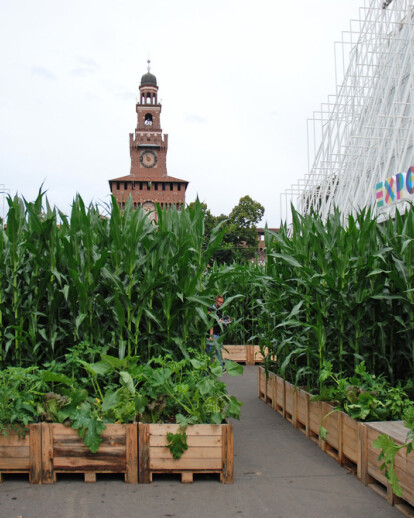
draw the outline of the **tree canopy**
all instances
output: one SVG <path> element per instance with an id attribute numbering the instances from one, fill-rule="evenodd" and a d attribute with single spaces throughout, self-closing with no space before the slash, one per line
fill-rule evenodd
<path id="1" fill-rule="evenodd" d="M 223 234 L 222 248 L 214 254 L 214 260 L 220 263 L 230 263 L 234 261 L 245 261 L 250 259 L 256 255 L 258 243 L 256 227 L 263 217 L 264 213 L 264 207 L 258 202 L 247 195 L 240 199 L 238 204 L 232 210 L 228 216 L 224 214 L 217 216 L 212 215 L 206 204 L 202 203 L 203 210 L 205 215 L 204 226 L 205 224 L 205 237 L 207 242 L 209 240 L 212 230 L 221 223 Z"/>

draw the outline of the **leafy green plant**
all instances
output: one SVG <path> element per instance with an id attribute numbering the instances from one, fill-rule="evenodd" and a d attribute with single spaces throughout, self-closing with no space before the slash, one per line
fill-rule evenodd
<path id="1" fill-rule="evenodd" d="M 167 433 L 167 444 L 166 446 L 170 451 L 174 459 L 180 459 L 183 453 L 188 450 L 187 437 L 185 429 L 180 428 L 178 432 L 174 434 L 170 432 Z"/>
<path id="2" fill-rule="evenodd" d="M 405 410 L 404 415 L 404 423 L 408 430 L 406 441 L 404 444 L 398 445 L 391 437 L 386 434 L 380 434 L 373 443 L 374 447 L 382 450 L 377 460 L 383 461 L 380 467 L 384 471 L 388 481 L 391 485 L 393 492 L 400 497 L 402 496 L 402 489 L 395 471 L 395 459 L 398 452 L 403 449 L 406 449 L 406 456 L 414 450 L 414 408 L 412 407 Z"/>
<path id="3" fill-rule="evenodd" d="M 322 400 L 335 402 L 336 410 L 342 410 L 352 418 L 361 421 L 399 420 L 404 412 L 413 406 L 404 388 L 399 384 L 394 388 L 384 377 L 368 373 L 364 362 L 360 363 L 355 369 L 354 375 L 350 377 L 343 376 L 332 372 L 332 362 L 325 362 L 320 375 L 321 388 L 318 395 L 313 396 L 312 400 Z"/>

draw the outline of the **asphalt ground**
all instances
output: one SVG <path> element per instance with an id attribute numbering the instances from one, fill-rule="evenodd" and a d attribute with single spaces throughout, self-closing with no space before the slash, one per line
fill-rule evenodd
<path id="1" fill-rule="evenodd" d="M 194 476 L 194 484 L 181 484 L 179 477 L 169 476 L 154 476 L 154 483 L 145 485 L 127 484 L 119 477 L 98 477 L 97 483 L 85 484 L 80 476 L 59 476 L 57 484 L 36 486 L 28 484 L 28 476 L 6 477 L 0 488 L 0 518 L 41 518 L 48 517 L 71 518 L 123 518 L 127 517 L 152 518 L 176 517 L 181 518 L 226 518 L 230 517 L 275 518 L 382 518 L 403 517 L 401 513 L 368 487 L 364 486 L 355 476 L 329 456 L 257 397 L 257 367 L 246 366 L 242 377 L 225 377 L 230 392 L 243 402 L 241 421 L 234 421 L 234 484 L 220 484 L 217 476 Z"/>

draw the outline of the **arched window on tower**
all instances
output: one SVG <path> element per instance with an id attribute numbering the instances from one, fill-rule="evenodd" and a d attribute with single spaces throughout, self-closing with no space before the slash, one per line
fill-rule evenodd
<path id="1" fill-rule="evenodd" d="M 152 114 L 148 113 L 145 115 L 145 119 L 144 124 L 147 126 L 152 126 L 153 122 L 153 119 Z"/>
<path id="2" fill-rule="evenodd" d="M 152 104 L 152 96 L 150 92 L 149 91 L 146 95 L 146 104 Z"/>

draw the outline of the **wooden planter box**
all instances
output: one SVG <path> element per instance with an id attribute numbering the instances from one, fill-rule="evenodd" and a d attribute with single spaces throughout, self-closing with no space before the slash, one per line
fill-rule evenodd
<path id="1" fill-rule="evenodd" d="M 76 430 L 61 424 L 51 423 L 42 423 L 42 483 L 55 483 L 59 473 L 83 473 L 85 482 L 95 482 L 97 473 L 125 473 L 125 481 L 129 483 L 138 483 L 138 454 L 137 450 L 138 442 L 138 424 L 107 424 L 102 436 L 102 440 L 99 449 L 96 453 L 92 453 L 79 436 Z"/>
<path id="2" fill-rule="evenodd" d="M 400 450 L 397 454 L 395 461 L 395 471 L 400 483 L 402 490 L 402 500 L 393 494 L 392 489 L 385 476 L 384 471 L 380 469 L 382 462 L 377 459 L 381 451 L 374 448 L 373 441 L 381 434 L 386 434 L 393 438 L 398 445 L 405 444 L 408 430 L 404 425 L 402 421 L 389 421 L 387 422 L 374 422 L 365 424 L 363 440 L 364 442 L 362 475 L 362 481 L 376 491 L 384 496 L 391 505 L 401 506 L 401 500 L 407 502 L 410 506 L 414 506 L 414 453 L 410 453 L 407 458 L 405 449 Z"/>
<path id="3" fill-rule="evenodd" d="M 304 433 L 309 437 L 309 418 L 310 398 L 310 394 L 301 388 L 297 388 L 295 395 L 295 411 L 293 417 L 292 424 L 298 429 Z"/>
<path id="4" fill-rule="evenodd" d="M 361 478 L 362 454 L 362 436 L 364 424 L 354 420 L 344 413 L 338 411 L 333 413 L 323 420 L 324 416 L 328 415 L 334 409 L 334 405 L 327 402 L 317 401 L 311 401 L 312 395 L 299 387 L 295 389 L 294 385 L 277 375 L 270 373 L 267 380 L 263 367 L 258 367 L 258 396 L 269 404 L 309 438 L 318 443 L 322 450 L 329 454 L 339 462 L 351 469 Z M 320 438 L 320 428 L 322 424 L 327 430 L 326 442 Z"/>
<path id="5" fill-rule="evenodd" d="M 222 358 L 249 365 L 253 365 L 264 361 L 264 357 L 260 351 L 260 346 L 256 345 L 224 345 L 222 349 Z"/>
<path id="6" fill-rule="evenodd" d="M 274 373 L 270 373 L 267 377 L 264 367 L 258 367 L 258 397 L 273 408 L 275 409 L 276 382 L 276 376 Z"/>
<path id="7" fill-rule="evenodd" d="M 188 448 L 179 459 L 174 459 L 166 446 L 168 432 L 176 433 L 180 426 L 176 424 L 145 424 L 139 423 L 139 449 L 138 453 L 139 463 L 139 483 L 150 483 L 154 473 L 179 473 L 183 483 L 192 483 L 194 473 L 219 473 L 221 483 L 233 483 L 233 428 L 231 424 L 211 425 L 207 424 L 195 425 L 189 425 L 186 429 Z"/>
<path id="8" fill-rule="evenodd" d="M 355 471 L 358 478 L 362 479 L 362 466 L 363 438 L 365 431 L 364 431 L 366 424 L 355 420 L 348 415 L 342 412 L 337 412 L 340 416 L 340 448 L 338 461 Z"/>
<path id="9" fill-rule="evenodd" d="M 6 436 L 0 433 L 0 483 L 3 479 L 3 474 L 28 473 L 30 483 L 37 484 L 41 483 L 41 424 L 29 424 L 28 431 L 25 436 L 19 438 L 17 433 L 11 432 Z"/>

